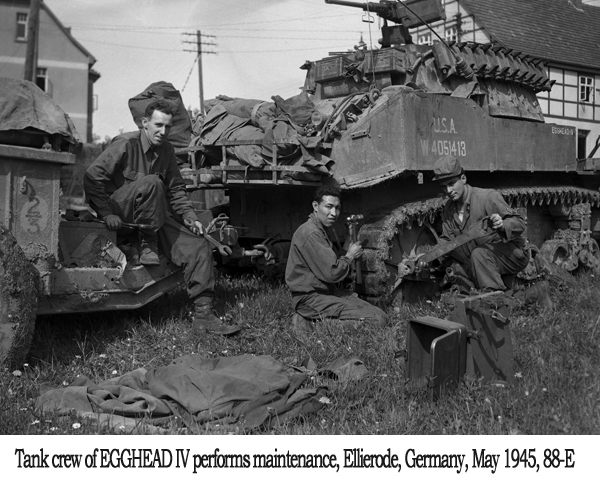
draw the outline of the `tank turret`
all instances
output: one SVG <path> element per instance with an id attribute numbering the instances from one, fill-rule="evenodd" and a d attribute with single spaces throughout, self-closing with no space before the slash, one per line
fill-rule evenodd
<path id="1" fill-rule="evenodd" d="M 433 22 L 445 19 L 445 12 L 440 0 L 408 0 L 404 2 L 383 0 L 379 2 L 354 2 L 342 0 L 325 0 L 325 3 L 362 9 L 366 12 L 375 14 L 385 21 L 382 27 L 382 37 L 379 44 L 384 48 L 400 44 L 411 44 L 412 40 L 408 28 L 415 28 Z M 397 23 L 393 26 L 389 26 L 387 21 Z"/>

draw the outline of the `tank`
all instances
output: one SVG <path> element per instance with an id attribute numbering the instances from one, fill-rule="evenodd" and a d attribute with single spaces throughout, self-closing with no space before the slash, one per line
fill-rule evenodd
<path id="1" fill-rule="evenodd" d="M 413 270 L 415 258 L 438 243 L 440 217 L 445 201 L 432 180 L 434 163 L 443 155 L 457 156 L 471 185 L 499 190 L 510 205 L 526 217 L 531 263 L 519 276 L 529 281 L 547 275 L 549 265 L 573 271 L 582 266 L 598 268 L 600 256 L 597 240 L 600 230 L 599 159 L 576 160 L 576 128 L 545 123 L 536 95 L 553 87 L 542 61 L 494 44 L 451 43 L 440 40 L 426 46 L 413 44 L 408 29 L 445 18 L 440 0 L 388 1 L 360 3 L 326 0 L 330 4 L 358 8 L 383 18 L 382 37 L 376 50 L 359 43 L 352 49 L 301 65 L 306 72 L 301 99 L 282 102 L 273 97 L 281 118 L 299 114 L 298 107 L 304 108 L 304 121 L 291 119 L 294 132 L 276 132 L 274 125 L 259 138 L 236 140 L 232 133 L 211 141 L 199 138 L 195 165 L 187 172 L 192 188 L 224 188 L 229 197 L 231 223 L 239 229 L 241 243 L 267 242 L 273 251 L 268 264 L 272 272 L 282 272 L 292 232 L 306 220 L 315 187 L 322 184 L 338 186 L 342 191 L 343 216 L 363 219 L 357 236 L 367 243 L 361 263 L 362 281 L 353 288 L 364 297 L 377 298 L 412 294 L 416 285 L 435 284 L 434 275 Z M 261 164 L 236 158 L 236 148 L 257 145 L 265 161 Z M 281 150 L 295 142 L 312 159 L 289 161 Z M 251 103 L 248 121 L 255 121 L 256 112 L 274 105 L 268 102 Z M 340 224 L 336 233 L 342 242 L 348 231 Z"/>

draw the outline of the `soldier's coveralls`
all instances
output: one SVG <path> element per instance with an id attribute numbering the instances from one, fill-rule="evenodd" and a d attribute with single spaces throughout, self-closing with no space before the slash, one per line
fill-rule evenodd
<path id="1" fill-rule="evenodd" d="M 286 268 L 285 280 L 292 294 L 292 305 L 295 311 L 305 318 L 312 320 L 328 318 L 343 320 L 371 320 L 383 325 L 387 322 L 387 316 L 384 311 L 369 303 L 358 298 L 356 294 L 336 288 L 335 284 L 345 279 L 349 272 L 351 262 L 348 257 L 336 255 L 333 245 L 325 229 L 318 220 L 313 212 L 307 221 L 298 228 L 293 236 Z"/>
<path id="2" fill-rule="evenodd" d="M 460 218 L 457 202 L 448 201 L 444 208 L 441 240 L 449 241 L 468 231 L 472 225 L 481 223 L 482 219 L 495 213 L 499 214 L 503 220 L 505 232 L 497 232 L 489 237 L 484 237 L 470 242 L 453 251 L 450 256 L 453 260 L 457 261 L 464 270 L 469 279 L 476 283 L 478 289 L 507 290 L 501 275 L 516 274 L 527 266 L 529 259 L 527 254 L 523 250 L 525 243 L 523 235 L 526 225 L 525 220 L 515 211 L 508 206 L 499 192 L 492 189 L 485 189 L 474 187 L 466 184 L 467 192 L 462 222 Z"/>
<path id="3" fill-rule="evenodd" d="M 143 130 L 117 135 L 87 170 L 84 177 L 84 188 L 88 202 L 101 218 L 111 214 L 117 215 L 126 223 L 152 224 L 153 230 L 142 234 L 153 236 L 157 231 L 159 248 L 174 264 L 183 268 L 184 278 L 189 296 L 195 298 L 200 295 L 214 298 L 214 277 L 212 252 L 209 244 L 203 237 L 195 235 L 175 218 L 192 221 L 199 220 L 185 192 L 185 185 L 178 167 L 173 146 L 165 140 L 160 147 L 152 147 Z"/>

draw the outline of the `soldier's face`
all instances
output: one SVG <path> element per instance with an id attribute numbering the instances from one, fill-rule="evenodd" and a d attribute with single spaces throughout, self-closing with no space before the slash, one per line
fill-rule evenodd
<path id="1" fill-rule="evenodd" d="M 312 206 L 319 222 L 325 227 L 331 227 L 335 222 L 339 216 L 341 211 L 341 204 L 340 199 L 334 196 L 323 196 L 323 197 L 320 203 L 313 201 Z"/>
<path id="2" fill-rule="evenodd" d="M 466 192 L 466 177 L 463 173 L 460 177 L 456 178 L 456 177 L 442 182 L 442 187 L 445 194 L 453 201 L 459 201 L 463 200 Z"/>
<path id="3" fill-rule="evenodd" d="M 172 115 L 166 114 L 157 110 L 155 110 L 149 120 L 146 116 L 142 120 L 143 127 L 149 141 L 154 146 L 160 146 L 167 139 L 172 123 Z"/>

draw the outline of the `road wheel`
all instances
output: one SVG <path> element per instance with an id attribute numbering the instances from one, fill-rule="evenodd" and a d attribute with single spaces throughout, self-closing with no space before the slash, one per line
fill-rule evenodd
<path id="1" fill-rule="evenodd" d="M 38 296 L 36 284 L 37 276 L 33 267 L 27 259 L 13 236 L 4 226 L 0 225 L 0 364 L 14 369 L 22 366 L 30 347 L 35 325 Z"/>
<path id="2" fill-rule="evenodd" d="M 540 249 L 541 255 L 551 264 L 556 265 L 569 271 L 573 271 L 578 266 L 578 261 L 576 257 L 570 255 L 569 251 L 569 247 L 566 242 L 556 239 L 544 241 Z"/>

